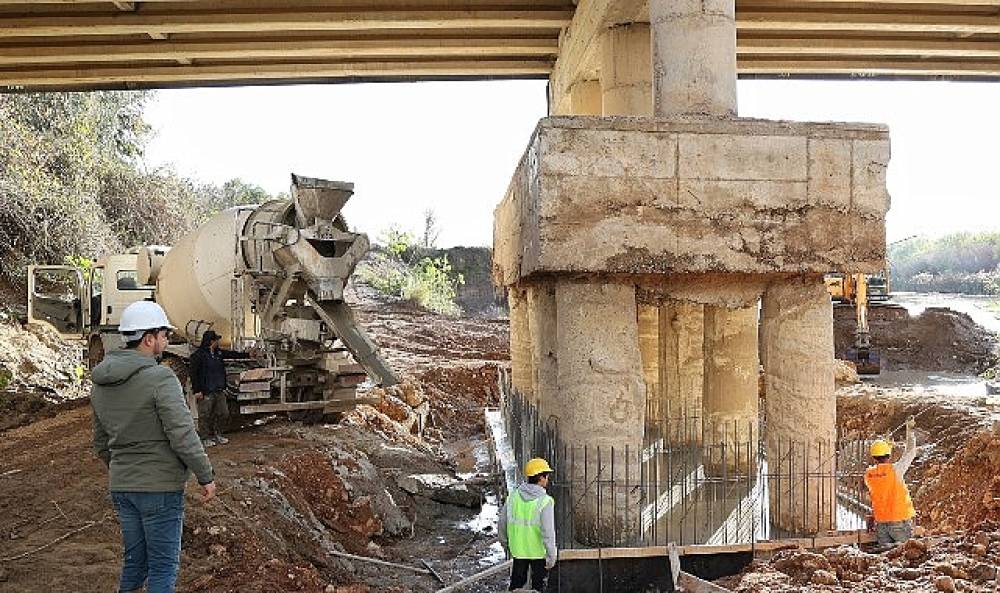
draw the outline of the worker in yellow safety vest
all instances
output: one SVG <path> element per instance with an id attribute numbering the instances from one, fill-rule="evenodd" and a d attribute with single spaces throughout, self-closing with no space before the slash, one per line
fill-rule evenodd
<path id="1" fill-rule="evenodd" d="M 536 458 L 526 462 L 524 473 L 527 480 L 508 496 L 504 509 L 499 516 L 498 530 L 500 542 L 508 556 L 514 558 L 509 590 L 513 591 L 524 587 L 527 582 L 529 569 L 531 574 L 531 589 L 542 592 L 547 574 L 554 567 L 557 557 L 554 521 L 554 500 L 545 492 L 553 470 L 544 459 Z"/>
<path id="2" fill-rule="evenodd" d="M 908 488 L 904 481 L 904 476 L 916 456 L 916 443 L 913 428 L 915 420 L 911 417 L 906 423 L 906 449 L 897 462 L 891 464 L 892 446 L 887 440 L 878 439 L 871 446 L 870 452 L 875 464 L 867 469 L 864 479 L 870 493 L 873 514 L 869 516 L 869 530 L 873 521 L 878 543 L 882 545 L 905 542 L 912 536 L 915 511 Z"/>

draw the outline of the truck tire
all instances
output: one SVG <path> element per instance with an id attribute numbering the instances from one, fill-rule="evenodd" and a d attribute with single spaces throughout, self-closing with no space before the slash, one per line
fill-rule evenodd
<path id="1" fill-rule="evenodd" d="M 90 338 L 88 345 L 87 354 L 88 366 L 91 371 L 105 358 L 105 350 L 103 342 L 99 335 L 95 335 Z"/>

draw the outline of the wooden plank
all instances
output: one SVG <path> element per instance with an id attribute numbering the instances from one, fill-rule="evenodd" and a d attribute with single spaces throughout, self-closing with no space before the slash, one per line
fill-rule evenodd
<path id="1" fill-rule="evenodd" d="M 318 40 L 256 41 L 252 39 L 229 40 L 217 42 L 200 42 L 132 43 L 89 45 L 58 44 L 5 46 L 0 53 L 0 64 L 57 64 L 71 62 L 93 63 L 209 59 L 244 60 L 274 58 L 350 58 L 354 59 L 428 57 L 482 58 L 491 57 L 554 57 L 558 50 L 557 39 L 461 39 L 396 38 L 375 40 L 338 39 Z"/>
<path id="2" fill-rule="evenodd" d="M 240 374 L 240 381 L 258 381 L 268 379 L 273 379 L 275 375 L 274 369 L 268 368 L 256 368 L 243 371 Z"/>
<path id="3" fill-rule="evenodd" d="M 242 392 L 237 394 L 237 401 L 255 401 L 269 399 L 272 395 L 270 391 L 261 391 L 257 392 Z"/>
<path id="4" fill-rule="evenodd" d="M 808 549 L 820 549 L 855 543 L 870 543 L 875 541 L 874 535 L 865 531 L 854 531 L 825 536 L 818 536 L 814 538 L 792 538 L 750 543 L 741 543 L 722 545 L 693 545 L 677 546 L 678 555 L 708 555 L 747 552 L 768 552 L 789 547 L 800 547 Z M 560 550 L 559 561 L 610 559 L 617 558 L 632 558 L 665 557 L 669 556 L 669 546 L 649 546 L 632 548 L 598 548 Z"/>
<path id="5" fill-rule="evenodd" d="M 270 392 L 271 383 L 268 381 L 251 382 L 241 381 L 239 385 L 239 392 Z"/>
<path id="6" fill-rule="evenodd" d="M 452 593 L 463 589 L 467 586 L 490 576 L 509 570 L 513 562 L 511 559 L 484 570 L 469 577 L 467 577 L 450 586 L 439 589 L 434 593 Z"/>
<path id="7" fill-rule="evenodd" d="M 54 16 L 0 19 L 0 37 L 22 37 L 100 35 L 120 35 L 162 33 L 238 32 L 379 30 L 496 28 L 526 30 L 539 29 L 559 29 L 569 24 L 573 12 L 564 10 L 455 10 L 372 11 L 318 10 L 273 12 L 269 11 L 229 13 L 200 12 L 156 14 L 148 15 L 140 11 L 110 16 Z"/>
<path id="8" fill-rule="evenodd" d="M 240 414 L 272 413 L 277 412 L 312 410 L 323 410 L 326 406 L 326 402 L 320 401 L 314 401 L 312 402 L 297 402 L 251 405 L 244 405 L 240 407 Z"/>

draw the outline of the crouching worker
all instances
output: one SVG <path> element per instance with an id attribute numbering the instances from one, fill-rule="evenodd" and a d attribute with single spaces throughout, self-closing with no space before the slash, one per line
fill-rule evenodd
<path id="1" fill-rule="evenodd" d="M 536 458 L 526 463 L 524 472 L 527 482 L 522 484 L 509 496 L 499 517 L 498 530 L 501 543 L 507 555 L 513 558 L 510 586 L 511 591 L 523 588 L 527 584 L 529 569 L 531 576 L 531 590 L 542 592 L 547 574 L 555 565 L 557 556 L 554 521 L 554 500 L 546 492 L 552 469 L 544 459 Z"/>
<path id="2" fill-rule="evenodd" d="M 873 514 L 868 520 L 873 520 L 877 541 L 880 545 L 886 545 L 905 542 L 912 537 L 915 511 L 908 488 L 904 481 L 904 475 L 916 457 L 916 444 L 914 430 L 914 421 L 912 417 L 906 421 L 906 448 L 899 460 L 893 464 L 889 462 L 892 452 L 892 445 L 886 440 L 879 439 L 872 444 L 870 452 L 875 464 L 867 469 L 864 479 L 870 493 Z"/>

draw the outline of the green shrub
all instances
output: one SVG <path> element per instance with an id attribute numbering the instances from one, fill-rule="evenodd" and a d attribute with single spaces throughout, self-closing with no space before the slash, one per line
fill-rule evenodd
<path id="1" fill-rule="evenodd" d="M 419 256 L 419 249 L 413 246 L 414 236 L 391 226 L 380 240 L 386 247 L 378 248 L 357 270 L 359 279 L 380 294 L 393 298 L 409 301 L 422 308 L 445 315 L 460 315 L 462 310 L 455 302 L 458 286 L 464 284 L 463 275 L 454 272 L 446 256 L 434 258 Z"/>

